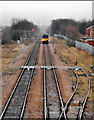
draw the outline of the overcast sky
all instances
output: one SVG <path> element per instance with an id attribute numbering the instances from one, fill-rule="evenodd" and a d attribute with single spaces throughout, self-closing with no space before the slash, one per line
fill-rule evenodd
<path id="1" fill-rule="evenodd" d="M 88 19 L 86 20 L 92 19 L 92 1 L 0 1 L 0 19 L 0 23 L 2 22 L 3 25 L 10 25 L 12 17 L 13 18 L 19 18 L 23 19 L 24 18 L 28 20 L 33 22 L 34 24 L 41 25 L 49 25 L 51 22 L 51 20 L 60 18 L 64 19 L 65 18 L 71 18 L 77 20 Z"/>

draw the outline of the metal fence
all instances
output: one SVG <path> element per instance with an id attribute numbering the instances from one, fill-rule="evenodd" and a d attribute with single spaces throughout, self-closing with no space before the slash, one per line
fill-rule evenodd
<path id="1" fill-rule="evenodd" d="M 88 44 L 89 43 L 84 43 L 77 41 L 72 40 L 67 37 L 68 36 L 58 34 L 54 34 L 53 36 L 59 38 L 60 38 L 71 44 L 75 45 L 76 48 L 83 50 L 88 51 L 89 54 L 94 55 L 94 47 Z"/>
<path id="2" fill-rule="evenodd" d="M 86 43 L 82 43 L 82 42 L 75 41 L 75 45 L 77 49 L 78 48 L 82 50 L 88 51 L 91 55 L 94 55 L 94 47 Z"/>

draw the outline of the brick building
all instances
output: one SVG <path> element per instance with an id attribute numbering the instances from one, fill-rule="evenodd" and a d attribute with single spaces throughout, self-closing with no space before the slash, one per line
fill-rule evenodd
<path id="1" fill-rule="evenodd" d="M 94 37 L 94 25 L 91 26 L 86 29 L 86 35 L 90 37 Z"/>

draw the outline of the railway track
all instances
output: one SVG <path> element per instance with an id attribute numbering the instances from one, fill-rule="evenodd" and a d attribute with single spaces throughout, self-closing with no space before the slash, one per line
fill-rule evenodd
<path id="1" fill-rule="evenodd" d="M 76 78 L 76 82 L 72 96 L 71 96 L 64 107 L 63 112 L 60 114 L 59 119 L 60 120 L 62 119 L 62 115 L 65 114 L 66 114 L 66 119 L 71 118 L 79 119 L 79 120 L 83 119 L 83 116 L 86 103 L 87 102 L 90 91 L 91 86 L 90 79 L 89 75 L 86 73 L 84 69 L 81 69 L 75 70 L 74 69 L 72 70 Z M 83 84 L 83 83 L 81 79 L 80 80 L 80 75 L 76 72 L 79 71 L 83 73 L 86 78 L 87 76 L 88 81 L 87 79 L 88 83 L 88 87 L 87 94 L 86 92 L 83 98 L 84 99 L 80 99 L 79 97 L 78 101 L 76 98 L 76 102 L 75 100 L 75 97 L 76 93 L 78 90 L 79 88 L 80 90 L 79 86 L 79 82 L 82 82 L 81 84 Z M 68 65 L 69 67 L 70 65 L 66 60 L 65 58 L 64 60 Z M 75 102 L 77 103 L 75 105 L 74 101 Z M 74 106 L 73 104 L 74 103 Z"/>
<path id="2" fill-rule="evenodd" d="M 24 111 L 25 108 L 28 95 L 28 92 L 30 87 L 31 81 L 32 83 L 32 79 L 34 72 L 35 68 L 33 68 L 29 70 L 27 69 L 23 69 L 21 73 L 15 86 L 14 85 L 14 89 L 13 89 L 11 94 L 6 104 L 2 113 L 0 117 L 0 120 L 7 119 L 16 119 L 14 118 L 21 120 L 23 119 Z M 30 56 L 29 56 L 25 65 L 26 66 L 34 66 L 36 64 L 37 56 L 40 44 L 40 41 L 37 41 Z"/>
<path id="3" fill-rule="evenodd" d="M 72 96 L 71 96 L 65 105 L 63 102 L 63 100 L 60 92 L 57 76 L 55 70 L 51 56 L 50 49 L 49 51 L 49 47 L 47 44 L 47 47 L 46 52 L 48 49 L 48 55 L 48 59 L 47 58 L 47 55 L 45 55 L 45 50 L 44 50 L 46 46 L 44 44 L 43 49 L 43 65 L 45 66 L 44 69 L 44 116 L 45 120 L 48 118 L 48 119 L 53 118 L 57 118 L 59 120 L 63 119 L 68 120 L 66 119 L 72 118 L 79 119 L 79 120 L 83 119 L 85 106 L 86 106 L 86 102 L 87 102 L 90 91 L 91 86 L 90 82 L 90 78 L 88 74 L 87 74 L 83 68 L 78 68 L 80 67 L 73 69 L 71 69 L 73 72 L 76 78 L 76 84 L 75 84 Z M 83 80 L 81 80 L 80 76 L 78 72 L 79 72 L 85 76 L 87 78 L 85 78 L 88 83 L 87 89 L 88 89 L 86 94 L 85 92 L 82 98 L 80 96 L 79 98 L 76 96 L 79 91 L 80 91 L 80 87 L 78 87 L 82 85 L 80 84 L 83 84 Z M 55 83 L 56 87 L 58 95 L 55 95 L 59 97 L 58 98 L 54 98 L 54 99 L 58 99 L 58 105 L 55 105 L 59 107 L 55 107 L 54 105 L 52 105 L 51 101 L 54 101 L 51 99 L 51 95 L 54 96 L 54 92 L 56 92 L 55 90 L 52 95 L 51 93 L 51 89 L 52 88 L 54 88 L 55 86 L 52 87 L 52 86 L 50 85 L 53 83 L 49 82 L 48 76 L 50 76 L 50 80 L 52 80 L 54 78 Z M 51 77 L 51 71 L 53 72 L 53 77 Z M 65 61 L 68 65 L 69 66 L 71 65 L 65 60 Z M 47 61 L 49 59 L 50 61 L 50 63 L 49 65 L 49 61 L 47 64 Z M 50 65 L 52 66 L 54 67 L 49 67 Z M 51 88 L 50 88 L 49 85 L 51 86 Z M 50 70 L 49 70 L 50 68 L 52 69 Z"/>
<path id="4" fill-rule="evenodd" d="M 58 118 L 60 114 L 63 110 L 64 106 L 63 101 L 60 90 L 58 81 L 57 76 L 55 70 L 54 66 L 53 68 L 53 63 L 51 55 L 49 48 L 49 46 L 47 45 L 43 45 L 43 66 L 45 66 L 41 68 L 43 68 L 44 78 L 43 76 L 43 81 L 44 85 L 43 83 L 44 95 L 44 118 L 45 120 L 48 119 L 55 118 L 59 119 Z M 66 119 L 66 116 L 65 113 L 63 117 Z M 50 69 L 49 67 L 50 65 Z"/>
<path id="5" fill-rule="evenodd" d="M 79 80 L 81 83 L 80 75 L 78 74 L 76 69 L 72 69 L 73 73 L 74 73 L 76 78 L 76 82 L 72 96 L 69 99 L 66 104 L 64 103 L 62 98 L 60 89 L 57 76 L 55 70 L 55 66 L 54 66 L 50 51 L 49 46 L 50 45 L 47 45 L 43 44 L 43 66 L 40 67 L 43 69 L 43 88 L 44 104 L 44 118 L 45 120 L 47 119 L 56 118 L 59 120 L 63 119 L 67 120 L 69 118 L 75 118 L 81 120 L 83 117 L 83 115 L 85 107 L 90 91 L 90 80 L 89 75 L 83 70 L 85 69 L 80 69 L 77 71 L 81 71 L 88 80 L 88 90 L 83 99 L 79 100 L 81 99 L 78 100 L 78 105 L 74 106 L 73 105 L 74 101 L 75 103 L 75 96 L 79 88 L 80 82 L 79 84 Z M 15 86 L 8 100 L 2 113 L 0 117 L 0 120 L 5 119 L 14 119 L 14 118 L 22 120 L 23 118 L 25 108 L 27 100 L 28 94 L 29 89 L 32 81 L 32 78 L 34 74 L 35 68 L 33 67 L 28 70 L 27 68 L 30 67 L 31 66 L 35 66 L 40 43 L 41 42 L 37 41 L 30 56 L 29 57 L 25 65 L 28 67 L 25 69 L 24 67 Z M 64 61 L 70 66 L 70 65 L 65 59 Z"/>

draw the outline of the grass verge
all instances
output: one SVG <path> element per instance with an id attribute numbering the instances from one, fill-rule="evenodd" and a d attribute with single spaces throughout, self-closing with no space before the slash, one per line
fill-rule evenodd
<path id="1" fill-rule="evenodd" d="M 90 55 L 87 51 L 81 50 L 78 49 L 72 46 L 68 46 L 68 45 L 65 41 L 61 39 L 53 38 L 51 36 L 52 43 L 54 44 L 55 48 L 55 53 L 60 55 L 61 60 L 63 60 L 64 57 L 68 62 L 69 62 L 71 66 L 79 66 L 83 67 L 88 74 L 94 73 L 94 68 L 93 71 L 90 67 L 92 64 L 94 67 L 93 59 L 94 61 L 94 56 Z M 80 77 L 81 81 L 80 82 L 82 81 L 84 83 L 78 83 L 81 84 L 78 91 L 76 92 L 79 92 L 79 96 L 83 97 L 87 91 L 88 87 L 88 82 L 87 78 L 83 76 L 84 77 Z M 93 80 L 94 77 L 91 77 L 91 89 L 88 99 L 88 101 L 93 102 L 94 102 L 94 92 L 93 87 L 94 89 L 94 81 L 93 83 L 94 78 Z M 92 104 L 88 106 L 88 110 L 89 109 L 92 111 L 94 111 L 93 105 Z M 73 83 L 74 85 L 76 82 L 76 80 L 74 76 L 72 75 Z M 78 73 L 79 75 L 84 74 L 82 72 L 78 71 Z M 70 74 L 73 74 L 72 71 Z"/>

